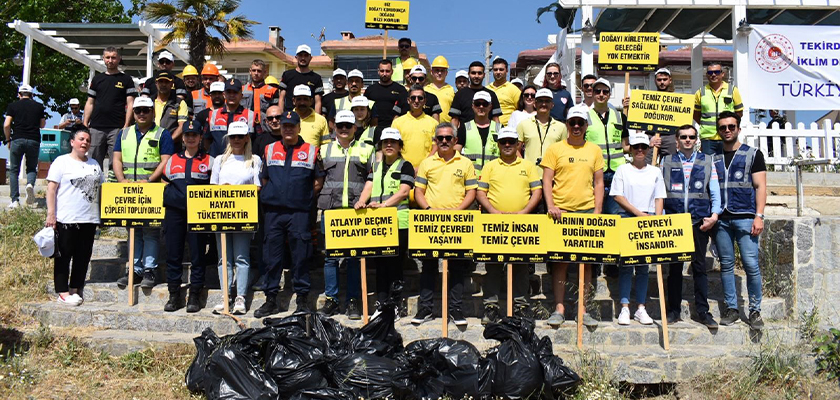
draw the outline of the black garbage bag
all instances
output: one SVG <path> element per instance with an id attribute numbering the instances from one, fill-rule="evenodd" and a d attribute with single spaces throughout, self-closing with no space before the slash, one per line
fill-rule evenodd
<path id="1" fill-rule="evenodd" d="M 315 389 L 327 386 L 327 381 L 323 374 L 326 366 L 325 351 L 326 345 L 316 338 L 300 337 L 282 335 L 269 347 L 265 362 L 265 370 L 276 382 L 281 398 L 285 398 L 291 394 L 303 389 Z"/>
<path id="2" fill-rule="evenodd" d="M 397 363 L 391 359 L 366 353 L 358 353 L 345 356 L 329 362 L 330 380 L 335 387 L 346 390 L 352 391 L 355 396 L 367 399 L 376 398 L 395 398 L 393 381 L 400 379 L 396 376 L 399 370 Z"/>
<path id="3" fill-rule="evenodd" d="M 331 318 L 319 313 L 312 313 L 307 315 L 310 320 L 312 333 L 315 337 L 328 345 L 326 352 L 328 359 L 339 358 L 352 353 L 352 339 L 356 334 L 356 330 L 345 326 L 336 321 Z"/>
<path id="4" fill-rule="evenodd" d="M 283 333 L 295 336 L 306 336 L 306 321 L 309 315 L 305 314 L 293 314 L 283 318 L 266 318 L 262 321 L 265 326 L 273 328 L 276 334 L 283 334 Z"/>
<path id="5" fill-rule="evenodd" d="M 435 338 L 415 341 L 409 344 L 405 350 L 404 362 L 403 368 L 409 374 L 418 398 L 438 398 L 445 394 L 458 398 L 469 396 L 480 398 L 491 394 L 492 374 L 488 372 L 483 364 L 488 364 L 482 358 L 479 351 L 469 342 L 447 338 Z"/>
<path id="6" fill-rule="evenodd" d="M 514 323 L 510 320 L 504 320 L 500 323 L 492 323 L 487 325 L 484 332 L 484 338 L 499 340 L 501 344 L 489 350 L 486 358 L 492 362 L 494 370 L 494 375 L 492 383 L 492 395 L 511 399 L 528 398 L 537 398 L 543 390 L 543 370 L 538 357 L 523 341 L 520 331 L 523 325 Z"/>
<path id="7" fill-rule="evenodd" d="M 188 369 L 185 378 L 185 382 L 188 389 L 193 392 L 202 392 L 204 389 L 204 385 L 206 374 L 206 367 L 207 359 L 219 343 L 219 338 L 211 328 L 206 328 L 199 337 L 193 339 L 196 349 L 196 356 Z"/>
<path id="8" fill-rule="evenodd" d="M 537 352 L 540 362 L 543 368 L 543 377 L 546 388 L 546 392 L 556 392 L 565 390 L 575 385 L 580 381 L 580 377 L 570 368 L 564 364 L 564 361 L 553 353 L 552 342 L 547 335 L 540 340 Z"/>
<path id="9" fill-rule="evenodd" d="M 301 390 L 291 396 L 290 400 L 354 400 L 356 399 L 351 391 L 331 388 L 321 388 L 319 389 L 307 389 Z"/>
<path id="10" fill-rule="evenodd" d="M 205 380 L 205 394 L 209 400 L 221 399 L 228 400 L 273 400 L 278 398 L 278 388 L 274 380 L 267 374 L 263 370 L 256 359 L 241 348 L 241 344 L 235 341 L 221 343 L 210 356 L 207 362 L 207 374 Z"/>
<path id="11" fill-rule="evenodd" d="M 401 334 L 394 328 L 395 316 L 395 309 L 392 303 L 386 303 L 382 308 L 380 315 L 370 321 L 368 324 L 356 331 L 354 336 L 351 340 L 352 353 L 364 353 L 387 357 L 391 357 L 396 354 L 403 351 L 403 343 Z"/>

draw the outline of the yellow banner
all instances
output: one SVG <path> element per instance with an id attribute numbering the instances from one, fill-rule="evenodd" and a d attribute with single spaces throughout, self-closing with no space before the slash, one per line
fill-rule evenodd
<path id="1" fill-rule="evenodd" d="M 480 213 L 476 211 L 430 210 L 411 210 L 409 216 L 409 256 L 417 258 L 471 258 L 476 241 L 475 226 Z"/>
<path id="2" fill-rule="evenodd" d="M 551 227 L 551 218 L 546 215 L 485 214 L 480 214 L 477 219 L 476 229 L 478 238 L 473 256 L 475 262 L 527 263 L 545 262 L 545 255 L 547 251 L 547 243 L 550 237 L 548 232 Z"/>
<path id="3" fill-rule="evenodd" d="M 409 21 L 409 1 L 395 1 L 367 0 L 365 11 L 365 28 L 376 29 L 407 30 Z"/>
<path id="4" fill-rule="evenodd" d="M 351 209 L 328 210 L 324 212 L 325 241 L 326 257 L 360 257 L 383 256 L 394 256 L 398 254 L 399 246 L 399 230 L 397 210 L 394 206 L 385 208 L 355 210 Z"/>
<path id="5" fill-rule="evenodd" d="M 253 232 L 257 230 L 258 222 L 258 198 L 256 185 L 189 185 L 187 189 L 187 215 L 188 229 L 193 232 L 233 232 L 238 231 Z"/>
<path id="6" fill-rule="evenodd" d="M 550 241 L 548 245 L 548 261 L 561 262 L 607 264 L 619 264 L 620 247 L 616 244 L 621 240 L 619 225 L 620 217 L 615 215 L 574 213 L 563 213 L 559 220 L 553 220 L 551 227 L 551 237 L 556 239 Z"/>
<path id="7" fill-rule="evenodd" d="M 163 192 L 166 184 L 162 183 L 104 183 L 102 187 L 101 210 L 101 219 L 103 226 L 110 227 L 120 226 L 125 227 L 161 227 L 165 214 L 165 209 L 163 205 Z"/>
<path id="8" fill-rule="evenodd" d="M 694 250 L 693 233 L 690 213 L 669 215 L 628 218 L 621 219 L 621 264 L 627 266 L 691 261 Z"/>
<path id="9" fill-rule="evenodd" d="M 601 32 L 599 38 L 599 50 L 598 61 L 600 70 L 631 71 L 643 71 L 650 72 L 657 70 L 659 59 L 659 33 L 645 33 L 639 32 L 629 33 Z"/>
<path id="10" fill-rule="evenodd" d="M 675 133 L 680 126 L 693 123 L 693 117 L 694 95 L 642 90 L 632 90 L 628 114 L 628 128 L 659 133 Z"/>

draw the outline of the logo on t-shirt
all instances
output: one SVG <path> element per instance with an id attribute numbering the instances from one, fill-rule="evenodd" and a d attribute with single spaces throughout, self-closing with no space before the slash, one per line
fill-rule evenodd
<path id="1" fill-rule="evenodd" d="M 461 169 L 457 169 L 454 173 L 454 176 L 459 178 L 463 178 L 463 171 Z"/>
<path id="2" fill-rule="evenodd" d="M 124 87 L 123 83 L 120 81 L 118 81 L 115 86 L 117 88 L 123 89 Z"/>
<path id="3" fill-rule="evenodd" d="M 575 162 L 575 158 L 574 157 L 570 157 L 568 158 L 569 162 L 569 163 L 573 163 Z"/>
<path id="4" fill-rule="evenodd" d="M 520 175 L 523 176 L 527 176 L 527 172 L 523 169 L 524 170 L 520 170 Z"/>
<path id="5" fill-rule="evenodd" d="M 564 105 L 566 104 L 568 99 L 564 97 L 563 97 L 560 99 L 561 101 Z"/>
<path id="6" fill-rule="evenodd" d="M 298 160 L 303 161 L 307 160 L 308 156 L 308 153 L 304 151 L 299 151 L 297 155 Z"/>

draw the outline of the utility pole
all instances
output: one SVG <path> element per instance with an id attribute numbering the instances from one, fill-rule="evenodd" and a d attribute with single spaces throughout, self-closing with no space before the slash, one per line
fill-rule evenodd
<path id="1" fill-rule="evenodd" d="M 485 79 L 484 86 L 488 85 L 492 76 L 491 66 L 491 62 L 492 54 L 491 47 L 493 43 L 493 39 L 489 39 L 491 40 L 485 41 Z"/>

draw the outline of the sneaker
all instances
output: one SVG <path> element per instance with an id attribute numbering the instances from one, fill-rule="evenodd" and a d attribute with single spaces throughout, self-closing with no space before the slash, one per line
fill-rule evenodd
<path id="1" fill-rule="evenodd" d="M 117 281 L 117 285 L 119 289 L 125 289 L 128 285 L 128 281 L 129 279 L 128 275 L 126 275 L 122 277 Z M 139 283 L 143 278 L 142 275 L 138 274 L 139 273 L 134 272 L 134 277 L 133 281 L 135 285 Z"/>
<path id="2" fill-rule="evenodd" d="M 19 201 L 13 201 L 6 207 L 9 209 L 15 209 L 19 207 L 20 206 Z"/>
<path id="3" fill-rule="evenodd" d="M 199 293 L 194 294 L 190 293 L 188 297 L 188 302 L 186 308 L 186 313 L 193 313 L 197 312 L 201 310 L 200 299 Z"/>
<path id="4" fill-rule="evenodd" d="M 214 314 L 220 314 L 224 312 L 224 303 L 219 303 L 214 306 L 213 311 Z M 234 298 L 229 298 L 229 311 L 232 309 L 233 303 Z"/>
<path id="5" fill-rule="evenodd" d="M 669 324 L 675 324 L 681 321 L 680 315 L 676 312 L 671 311 L 673 312 L 668 312 L 666 316 L 667 322 Z"/>
<path id="6" fill-rule="evenodd" d="M 452 309 L 449 313 L 449 317 L 451 321 L 453 321 L 455 325 L 460 327 L 463 326 L 467 326 L 468 322 L 464 316 L 462 311 L 459 309 Z"/>
<path id="7" fill-rule="evenodd" d="M 178 294 L 170 294 L 169 298 L 167 302 L 164 307 L 164 311 L 167 312 L 173 312 L 180 308 L 180 302 L 178 298 Z"/>
<path id="8" fill-rule="evenodd" d="M 547 323 L 550 327 L 556 328 L 560 326 L 565 322 L 565 318 L 563 314 L 559 312 L 555 311 L 556 312 L 551 313 L 550 317 L 548 318 Z"/>
<path id="9" fill-rule="evenodd" d="M 588 313 L 584 313 L 583 318 L 583 325 L 587 327 L 597 327 L 599 323 Z"/>
<path id="10" fill-rule="evenodd" d="M 734 324 L 740 321 L 740 317 L 739 313 L 737 309 L 727 309 L 721 318 L 720 325 L 729 326 Z"/>
<path id="11" fill-rule="evenodd" d="M 26 199 L 26 203 L 29 207 L 35 203 L 35 195 L 34 188 L 32 184 L 27 184 L 25 189 L 27 197 Z"/>
<path id="12" fill-rule="evenodd" d="M 764 323 L 759 311 L 750 311 L 748 323 L 753 330 L 762 330 L 764 327 Z"/>
<path id="13" fill-rule="evenodd" d="M 74 293 L 69 296 L 76 302 L 77 302 L 77 305 L 81 305 L 84 303 L 84 299 L 76 293 Z"/>
<path id="14" fill-rule="evenodd" d="M 719 324 L 715 321 L 710 313 L 705 313 L 705 315 L 703 316 L 698 318 L 698 322 L 710 329 L 717 329 Z"/>
<path id="15" fill-rule="evenodd" d="M 620 325 L 629 325 L 630 323 L 630 316 L 629 307 L 622 307 L 620 313 L 616 322 Z"/>
<path id="16" fill-rule="evenodd" d="M 484 308 L 484 313 L 481 322 L 482 325 L 486 325 L 489 323 L 497 323 L 500 317 L 499 314 L 499 307 L 494 304 L 487 304 Z"/>
<path id="17" fill-rule="evenodd" d="M 633 319 L 643 325 L 649 325 L 653 324 L 653 321 L 646 311 L 645 307 L 639 307 L 635 313 Z"/>
<path id="18" fill-rule="evenodd" d="M 327 297 L 322 308 L 318 312 L 327 316 L 331 316 L 339 313 L 340 311 L 339 305 L 337 300 L 331 297 Z"/>
<path id="19" fill-rule="evenodd" d="M 146 270 L 143 275 L 142 281 L 140 284 L 141 288 L 153 288 L 155 285 L 156 278 L 153 270 Z"/>
<path id="20" fill-rule="evenodd" d="M 296 309 L 295 314 L 304 313 L 310 313 L 311 311 L 308 302 L 308 295 L 297 295 L 296 300 Z"/>
<path id="21" fill-rule="evenodd" d="M 430 308 L 421 307 L 411 321 L 412 324 L 418 325 L 428 321 L 432 320 L 433 318 L 432 312 Z"/>
<path id="22" fill-rule="evenodd" d="M 245 298 L 242 296 L 236 296 L 234 303 L 234 306 L 232 312 L 235 315 L 242 315 L 246 313 L 247 311 L 245 303 Z"/>
<path id="23" fill-rule="evenodd" d="M 359 305 L 359 300 L 354 298 L 350 299 L 346 308 L 346 314 L 349 320 L 361 320 L 361 313 Z"/>
<path id="24" fill-rule="evenodd" d="M 59 294 L 56 301 L 61 304 L 69 306 L 78 306 L 79 304 L 73 297 L 72 295 L 63 296 Z"/>
<path id="25" fill-rule="evenodd" d="M 266 297 L 265 303 L 257 309 L 254 313 L 254 317 L 259 318 L 263 318 L 271 315 L 278 314 L 281 310 L 277 302 L 275 297 Z"/>
<path id="26" fill-rule="evenodd" d="M 531 319 L 531 320 L 535 319 L 535 315 L 531 307 L 526 304 L 518 305 L 514 305 L 514 316 L 522 318 Z"/>

